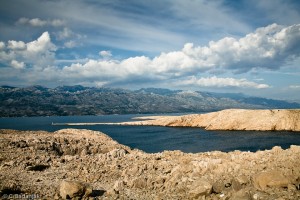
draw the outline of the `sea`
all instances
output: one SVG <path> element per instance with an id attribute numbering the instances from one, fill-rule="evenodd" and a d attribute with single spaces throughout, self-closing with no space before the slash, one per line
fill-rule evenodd
<path id="1" fill-rule="evenodd" d="M 296 132 L 278 131 L 279 132 L 269 131 L 262 132 L 256 131 L 207 131 L 201 128 L 171 127 L 147 126 L 132 126 L 110 125 L 93 125 L 81 126 L 51 125 L 54 123 L 76 123 L 99 122 L 107 123 L 116 122 L 132 121 L 134 117 L 149 116 L 147 115 L 105 115 L 101 116 L 61 116 L 39 117 L 0 118 L 0 129 L 33 130 L 42 130 L 52 132 L 61 129 L 67 128 L 86 129 L 100 131 L 108 135 L 119 143 L 126 145 L 134 149 L 135 148 L 142 150 L 148 153 L 155 153 L 167 150 L 179 150 L 188 153 L 194 153 L 212 151 L 220 151 L 227 152 L 237 150 L 254 152 L 260 150 L 270 149 L 275 146 L 280 146 L 284 149 L 288 148 L 292 145 L 300 145 L 300 132 Z M 173 115 L 180 115 L 180 113 Z"/>

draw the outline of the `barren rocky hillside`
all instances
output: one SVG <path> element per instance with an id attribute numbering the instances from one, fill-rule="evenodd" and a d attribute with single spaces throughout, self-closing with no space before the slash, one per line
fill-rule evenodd
<path id="1" fill-rule="evenodd" d="M 292 146 L 288 149 L 284 150 L 279 147 L 275 147 L 271 150 L 258 151 L 254 153 L 237 151 L 226 153 L 217 151 L 193 154 L 176 151 L 165 151 L 160 153 L 150 154 L 118 144 L 109 137 L 102 133 L 94 131 L 74 129 L 65 129 L 53 133 L 38 131 L 26 131 L 0 130 L 0 191 L 3 199 L 15 195 L 35 195 L 44 199 L 79 198 L 91 199 L 214 199 L 252 200 L 265 199 L 269 200 L 280 199 L 300 199 L 300 146 Z"/>
<path id="2" fill-rule="evenodd" d="M 126 125 L 147 125 L 170 126 L 177 126 L 198 127 L 202 127 L 208 130 L 246 130 L 269 131 L 300 131 L 300 109 L 288 110 L 256 110 L 234 109 L 221 110 L 223 111 L 209 113 L 205 114 L 195 114 L 179 116 L 153 116 L 155 117 L 138 118 L 145 121 L 125 122 L 121 124 Z"/>
<path id="3" fill-rule="evenodd" d="M 299 108 L 300 104 L 279 100 L 275 100 L 248 96 L 241 94 L 198 92 L 152 88 L 142 89 L 134 91 L 122 89 L 85 87 L 78 85 L 76 86 L 65 86 L 54 88 L 48 88 L 41 86 L 35 86 L 23 88 L 18 88 L 6 86 L 0 87 L 0 117 L 42 116 L 59 116 L 82 115 L 124 114 L 151 113 L 169 113 L 215 111 L 230 108 L 264 109 L 287 108 Z"/>

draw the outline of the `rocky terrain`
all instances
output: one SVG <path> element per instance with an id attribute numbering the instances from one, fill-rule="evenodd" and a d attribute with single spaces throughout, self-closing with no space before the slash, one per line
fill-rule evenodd
<path id="1" fill-rule="evenodd" d="M 286 108 L 299 108 L 300 104 L 296 103 L 248 96 L 241 94 L 219 93 L 215 93 L 195 91 L 171 90 L 166 89 L 148 88 L 133 91 L 122 89 L 85 87 L 79 85 L 75 86 L 64 86 L 53 88 L 48 88 L 41 86 L 34 86 L 22 88 L 6 86 L 0 87 L 0 117 L 42 116 L 98 115 L 109 114 L 168 113 L 172 113 L 213 111 L 231 108 L 249 108 L 253 109 Z"/>
<path id="2" fill-rule="evenodd" d="M 142 117 L 137 118 L 143 121 L 138 121 L 119 123 L 122 125 L 150 125 L 165 126 L 198 127 L 202 127 L 208 130 L 244 130 L 267 131 L 300 131 L 300 109 L 282 110 L 256 110 L 234 109 L 229 109 L 220 111 L 203 114 L 195 114 L 179 116 L 164 116 Z"/>
<path id="3" fill-rule="evenodd" d="M 28 131 L 0 130 L 0 191 L 2 199 L 18 197 L 37 197 L 43 199 L 148 199 L 208 199 L 215 200 L 219 199 L 244 200 L 267 200 L 300 199 L 300 146 L 292 146 L 288 149 L 284 150 L 277 146 L 270 150 L 258 151 L 254 153 L 237 151 L 226 153 L 216 151 L 194 154 L 177 151 L 165 151 L 160 153 L 150 154 L 119 144 L 103 133 L 88 130 L 72 129 L 64 129 L 53 133 L 41 131 Z"/>

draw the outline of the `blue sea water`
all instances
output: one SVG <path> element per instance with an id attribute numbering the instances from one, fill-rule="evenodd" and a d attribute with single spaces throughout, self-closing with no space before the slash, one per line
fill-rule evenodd
<path id="1" fill-rule="evenodd" d="M 272 132 L 244 131 L 209 131 L 199 128 L 166 127 L 150 126 L 130 126 L 108 125 L 71 126 L 53 126 L 52 123 L 100 122 L 116 122 L 131 121 L 133 117 L 144 116 L 146 115 L 107 115 L 105 116 L 69 116 L 33 117 L 7 118 L 0 118 L 0 129 L 35 130 L 55 131 L 60 129 L 67 128 L 87 129 L 100 131 L 108 135 L 120 143 L 130 147 L 140 149 L 146 152 L 151 153 L 160 152 L 166 150 L 180 150 L 184 152 L 192 152 L 192 153 L 216 150 L 228 152 L 233 150 L 252 151 L 270 149 L 274 146 L 280 146 L 283 148 L 287 148 L 291 145 L 300 145 L 300 132 Z"/>

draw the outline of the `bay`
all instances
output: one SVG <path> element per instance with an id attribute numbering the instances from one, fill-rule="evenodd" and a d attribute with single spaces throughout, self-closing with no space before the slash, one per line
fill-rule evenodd
<path id="1" fill-rule="evenodd" d="M 193 153 L 217 150 L 226 152 L 235 150 L 248 151 L 253 151 L 270 149 L 274 146 L 280 146 L 285 149 L 292 145 L 300 145 L 300 132 L 276 132 L 268 131 L 264 132 L 252 131 L 209 131 L 199 128 L 166 127 L 150 126 L 131 126 L 109 125 L 70 126 L 53 126 L 52 123 L 68 123 L 101 122 L 105 123 L 131 121 L 133 117 L 148 116 L 146 115 L 107 115 L 103 116 L 62 116 L 40 117 L 1 118 L 0 119 L 0 129 L 34 130 L 54 131 L 65 128 L 69 128 L 86 129 L 100 131 L 108 135 L 120 143 L 128 146 L 132 148 L 137 148 L 149 153 L 154 153 L 166 150 L 180 150 L 184 152 L 189 152 Z"/>

